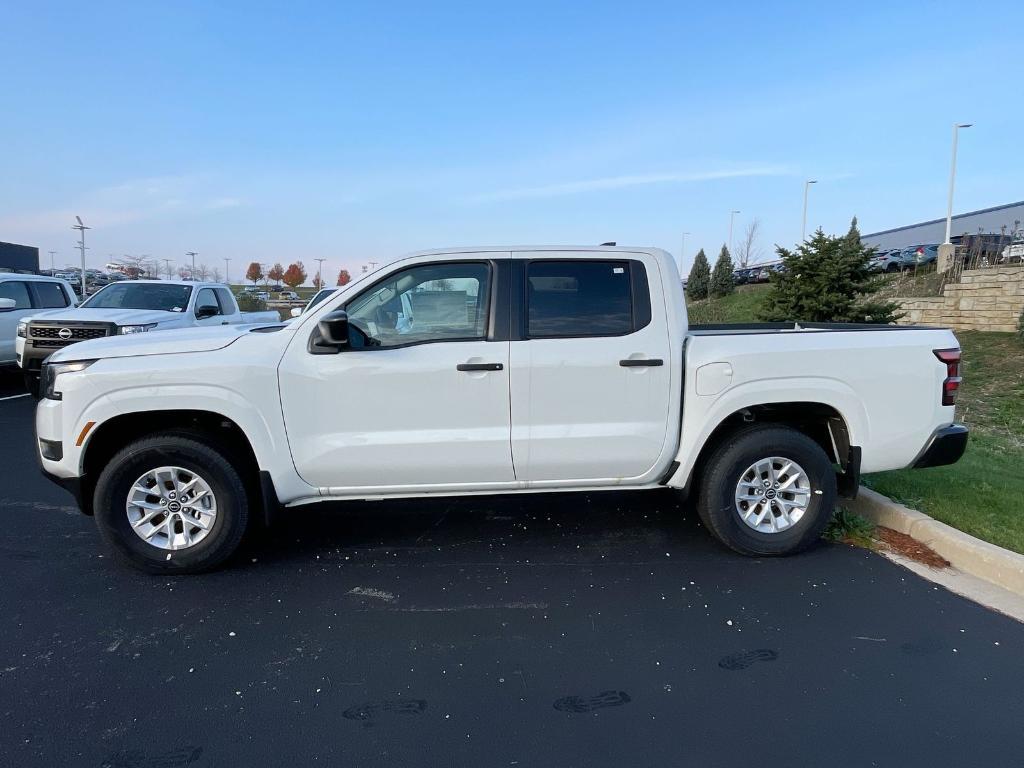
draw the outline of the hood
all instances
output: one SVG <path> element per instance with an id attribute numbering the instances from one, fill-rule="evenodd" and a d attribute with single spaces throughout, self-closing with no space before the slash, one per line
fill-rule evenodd
<path id="1" fill-rule="evenodd" d="M 231 344 L 254 327 L 265 327 L 265 324 L 243 326 L 238 325 L 175 329 L 160 331 L 153 331 L 123 336 L 113 336 L 75 343 L 54 352 L 47 360 L 51 362 L 91 359 L 100 359 L 197 352 L 207 352 L 221 349 Z"/>
<path id="2" fill-rule="evenodd" d="M 69 308 L 31 314 L 29 320 L 50 322 L 69 321 L 108 323 L 114 323 L 118 325 L 130 325 L 154 323 L 164 323 L 174 320 L 183 320 L 185 313 L 181 313 L 157 310 L 127 309 L 91 309 Z"/>

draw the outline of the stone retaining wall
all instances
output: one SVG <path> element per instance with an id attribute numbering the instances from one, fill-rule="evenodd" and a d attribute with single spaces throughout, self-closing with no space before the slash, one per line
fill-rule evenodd
<path id="1" fill-rule="evenodd" d="M 1024 305 L 1024 264 L 963 271 L 959 282 L 946 284 L 942 296 L 900 299 L 899 303 L 906 315 L 900 323 L 909 324 L 942 325 L 964 330 L 1015 331 Z"/>

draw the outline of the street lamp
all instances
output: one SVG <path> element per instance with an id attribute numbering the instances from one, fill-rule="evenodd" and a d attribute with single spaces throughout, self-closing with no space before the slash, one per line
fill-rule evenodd
<path id="1" fill-rule="evenodd" d="M 322 263 L 327 259 L 321 258 L 313 259 L 318 262 L 317 283 L 317 288 L 318 290 L 323 287 L 322 276 Z"/>
<path id="2" fill-rule="evenodd" d="M 802 225 L 801 232 L 801 243 L 805 240 L 806 232 L 806 226 L 809 188 L 811 184 L 817 184 L 817 180 L 806 180 L 805 185 L 803 207 Z"/>
<path id="3" fill-rule="evenodd" d="M 232 258 L 224 257 L 225 267 L 225 281 L 224 279 L 225 284 L 230 285 L 229 272 L 229 264 Z"/>
<path id="4" fill-rule="evenodd" d="M 195 282 L 196 276 L 196 271 L 195 258 L 198 254 L 196 253 L 198 252 L 190 251 L 184 255 L 191 257 L 191 270 L 190 279 Z"/>
<path id="5" fill-rule="evenodd" d="M 946 224 L 944 244 L 951 245 L 951 226 L 955 180 L 958 137 L 958 132 L 960 128 L 969 128 L 974 124 L 961 124 L 953 123 L 952 151 Z"/>
<path id="6" fill-rule="evenodd" d="M 731 254 L 733 247 L 732 239 L 734 218 L 735 214 L 742 213 L 738 210 L 734 210 L 730 212 L 729 236 L 728 241 L 728 248 L 731 256 Z"/>
<path id="7" fill-rule="evenodd" d="M 72 229 L 80 231 L 80 240 L 78 244 L 81 254 L 81 279 L 82 299 L 84 300 L 86 296 L 86 266 L 85 253 L 86 249 L 84 232 L 91 228 L 84 225 L 80 217 L 76 215 L 77 224 L 72 226 Z"/>

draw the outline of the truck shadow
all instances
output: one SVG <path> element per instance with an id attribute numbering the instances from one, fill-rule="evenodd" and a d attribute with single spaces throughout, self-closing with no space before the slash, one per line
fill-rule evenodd
<path id="1" fill-rule="evenodd" d="M 26 393 L 23 381 L 23 377 L 20 369 L 13 366 L 4 366 L 0 368 L 0 398 L 20 395 Z"/>
<path id="2" fill-rule="evenodd" d="M 677 492 L 660 491 L 617 491 L 415 499 L 369 502 L 329 502 L 285 510 L 272 528 L 249 537 L 236 561 L 256 559 L 263 563 L 334 559 L 358 552 L 363 563 L 372 558 L 394 558 L 397 552 L 416 553 L 423 559 L 470 560 L 517 560 L 548 561 L 615 553 L 616 559 L 632 557 L 647 558 L 654 549 L 663 557 L 673 549 L 710 548 L 721 552 L 702 528 L 691 503 L 682 501 Z"/>

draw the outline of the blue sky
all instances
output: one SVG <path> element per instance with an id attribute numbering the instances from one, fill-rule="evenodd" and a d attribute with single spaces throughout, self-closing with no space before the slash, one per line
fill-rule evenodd
<path id="1" fill-rule="evenodd" d="M 510 243 L 618 243 L 661 246 L 678 256 L 682 231 L 688 231 L 686 266 L 699 246 L 715 254 L 728 235 L 729 211 L 737 208 L 736 239 L 754 216 L 761 221 L 763 257 L 799 238 L 804 179 L 814 178 L 807 226 L 843 232 L 855 213 L 867 232 L 944 215 L 952 121 L 977 124 L 961 134 L 956 209 L 962 211 L 1024 199 L 1024 89 L 1017 32 L 1024 28 L 1024 6 L 1018 3 L 709 4 L 620 2 L 414 3 L 38 3 L 9 3 L 1 14 L 0 83 L 5 105 L 1 128 L 0 239 L 58 251 L 58 262 L 74 263 L 72 217 L 79 213 L 90 226 L 91 264 L 130 253 L 184 261 L 189 249 L 210 265 L 279 261 L 327 259 L 324 272 L 391 260 L 410 250 L 451 245 Z"/>

